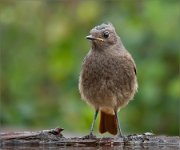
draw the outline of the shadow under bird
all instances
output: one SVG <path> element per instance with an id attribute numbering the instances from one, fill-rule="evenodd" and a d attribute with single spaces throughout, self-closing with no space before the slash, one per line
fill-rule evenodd
<path id="1" fill-rule="evenodd" d="M 121 131 L 120 124 L 118 117 L 118 111 L 123 107 L 127 105 L 129 101 L 133 99 L 138 87 L 136 75 L 136 66 L 134 61 L 131 55 L 125 48 L 122 43 L 120 38 L 117 34 L 113 25 L 111 23 L 107 24 L 102 24 L 93 28 L 90 32 L 90 35 L 85 38 L 91 41 L 91 48 L 86 56 L 83 61 L 82 68 L 79 79 L 79 89 L 81 96 L 88 104 L 92 105 L 95 109 L 95 113 L 91 128 L 88 137 L 93 137 L 94 124 L 96 120 L 99 110 L 100 112 L 100 122 L 99 129 L 100 133 L 108 132 L 115 135 L 119 132 L 119 137 L 123 136 Z"/>

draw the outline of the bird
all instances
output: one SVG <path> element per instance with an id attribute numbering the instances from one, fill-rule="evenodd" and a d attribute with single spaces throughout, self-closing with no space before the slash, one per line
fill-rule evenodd
<path id="1" fill-rule="evenodd" d="M 120 122 L 118 117 L 118 113 L 121 108 L 126 106 L 130 100 L 132 100 L 138 88 L 138 84 L 136 74 L 136 65 L 134 60 L 131 55 L 124 46 L 120 38 L 116 32 L 114 27 L 112 23 L 104 23 L 96 26 L 90 30 L 90 35 L 86 36 L 86 39 L 90 40 L 91 46 L 90 50 L 85 57 L 82 64 L 79 79 L 79 91 L 82 99 L 94 108 L 95 112 L 94 116 L 88 137 L 94 137 L 94 125 L 99 112 L 100 112 L 100 116 L 99 131 L 102 134 L 107 132 L 113 135 L 123 136 L 121 129 Z"/>

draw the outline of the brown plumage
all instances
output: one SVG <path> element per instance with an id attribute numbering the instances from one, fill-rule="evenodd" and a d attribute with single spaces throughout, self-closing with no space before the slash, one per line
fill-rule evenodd
<path id="1" fill-rule="evenodd" d="M 101 110 L 100 117 L 100 121 L 99 132 L 102 133 L 108 132 L 114 135 L 118 134 L 117 133 L 117 121 L 115 115 L 109 114 L 102 111 Z"/>
<path id="2" fill-rule="evenodd" d="M 85 38 L 91 40 L 92 47 L 87 55 L 84 60 L 81 71 L 79 81 L 79 88 L 81 96 L 86 102 L 94 107 L 96 111 L 96 114 L 91 128 L 90 135 L 92 135 L 94 124 L 98 111 L 101 111 L 100 125 L 99 129 L 100 133 L 108 132 L 115 135 L 119 129 L 120 135 L 122 135 L 120 129 L 120 125 L 118 121 L 117 113 L 121 107 L 125 106 L 132 99 L 134 95 L 137 90 L 136 67 L 134 61 L 129 52 L 125 49 L 112 24 L 104 24 L 95 27 L 90 31 L 90 35 Z"/>

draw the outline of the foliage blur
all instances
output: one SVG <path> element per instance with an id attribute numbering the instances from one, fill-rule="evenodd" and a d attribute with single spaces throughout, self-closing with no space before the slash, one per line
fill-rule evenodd
<path id="1" fill-rule="evenodd" d="M 88 133 L 94 113 L 94 109 L 81 100 L 78 90 L 78 78 L 82 61 L 91 46 L 85 38 L 91 28 L 104 22 L 109 22 L 113 23 L 125 46 L 133 56 L 137 65 L 139 86 L 139 90 L 134 99 L 127 107 L 122 109 L 119 113 L 122 129 L 126 133 L 142 133 L 147 131 L 161 134 L 178 135 L 179 123 L 179 105 L 180 83 L 178 70 L 179 65 L 180 35 L 179 31 L 180 23 L 180 4 L 178 0 L 121 0 L 117 1 L 103 0 L 41 0 L 0 0 L 0 48 L 1 52 L 0 87 L 1 96 L 0 105 L 0 116 L 1 128 L 11 127 L 40 128 L 46 128 L 59 126 L 65 128 L 65 131 L 71 132 Z M 98 120 L 94 131 L 97 133 Z"/>

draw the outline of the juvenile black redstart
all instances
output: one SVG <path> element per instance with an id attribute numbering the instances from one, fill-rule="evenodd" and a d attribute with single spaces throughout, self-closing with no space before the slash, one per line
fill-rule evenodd
<path id="1" fill-rule="evenodd" d="M 115 29 L 112 24 L 108 23 L 109 24 L 102 24 L 93 28 L 90 32 L 90 35 L 85 38 L 91 41 L 92 46 L 90 50 L 84 59 L 79 79 L 79 89 L 81 96 L 86 102 L 94 107 L 96 111 L 95 112 L 94 119 L 90 131 L 89 137 L 93 137 L 94 124 L 99 111 L 100 111 L 100 122 L 99 129 L 100 133 L 108 132 L 115 135 L 119 132 L 119 136 L 122 136 L 120 125 L 118 118 L 118 112 L 122 107 L 126 106 L 131 99 L 133 99 L 138 87 L 136 75 L 136 66 L 134 61 L 130 53 L 126 50 L 121 41 L 120 37 L 116 34 Z"/>

